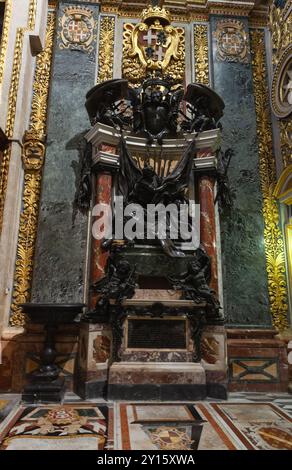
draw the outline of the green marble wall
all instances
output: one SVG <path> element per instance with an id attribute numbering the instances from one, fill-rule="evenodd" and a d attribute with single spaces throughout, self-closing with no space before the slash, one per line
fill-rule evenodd
<path id="1" fill-rule="evenodd" d="M 94 85 L 96 69 L 96 38 L 92 43 L 92 51 L 87 51 L 80 49 L 61 49 L 61 37 L 57 34 L 54 48 L 53 69 L 49 107 L 46 160 L 44 168 L 38 234 L 33 282 L 32 300 L 41 302 L 82 302 L 87 223 L 87 218 L 79 214 L 73 226 L 72 221 L 73 203 L 76 187 L 76 172 L 78 172 L 78 150 L 81 134 L 84 130 L 89 129 L 90 125 L 84 105 L 86 92 Z M 77 6 L 74 2 L 61 1 L 58 8 L 57 29 L 60 30 L 60 19 L 63 15 L 63 10 L 72 4 Z M 99 7 L 87 2 L 78 2 L 78 6 L 85 6 L 93 11 L 97 23 Z M 97 25 L 93 33 L 97 35 Z"/>
<path id="2" fill-rule="evenodd" d="M 230 63 L 218 60 L 217 55 L 217 40 L 212 33 L 212 67 L 214 89 L 221 95 L 225 102 L 225 114 L 222 120 L 223 128 L 223 150 L 231 146 L 236 153 L 230 165 L 229 176 L 235 195 L 234 207 L 230 214 L 226 213 L 221 216 L 222 261 L 224 300 L 224 308 L 227 319 L 227 324 L 234 326 L 259 327 L 268 327 L 272 324 L 269 312 L 266 267 L 265 262 L 264 235 L 264 223 L 262 213 L 262 198 L 261 194 L 258 164 L 258 147 L 256 131 L 256 120 L 250 57 L 248 63 Z M 216 32 L 216 24 L 222 17 L 212 16 L 211 21 L 211 33 Z M 237 18 L 244 23 L 247 32 L 248 24 L 245 18 Z"/>

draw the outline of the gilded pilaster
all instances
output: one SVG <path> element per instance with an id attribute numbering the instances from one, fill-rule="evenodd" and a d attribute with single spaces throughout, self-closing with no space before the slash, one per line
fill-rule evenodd
<path id="1" fill-rule="evenodd" d="M 273 149 L 271 119 L 269 103 L 269 96 L 267 84 L 266 69 L 265 40 L 265 34 L 263 30 L 252 30 L 250 34 L 251 38 L 252 65 L 253 71 L 253 80 L 256 114 L 259 151 L 259 168 L 263 200 L 264 234 L 270 308 L 274 326 L 280 330 L 284 329 L 288 326 L 287 315 L 288 308 L 287 301 L 287 293 L 286 274 L 284 250 L 283 237 L 279 225 L 279 215 L 277 202 L 273 195 L 273 193 L 276 183 L 276 170 Z"/>
<path id="2" fill-rule="evenodd" d="M 12 314 L 10 321 L 11 325 L 16 326 L 21 326 L 24 322 L 24 317 L 18 304 L 28 301 L 30 296 L 31 283 L 33 270 L 33 262 L 37 230 L 42 171 L 45 153 L 45 140 L 47 116 L 47 107 L 50 81 L 53 44 L 55 24 L 55 13 L 51 12 L 48 17 L 45 47 L 42 53 L 38 55 L 36 66 L 33 89 L 33 94 L 29 129 L 25 134 L 23 142 L 22 158 L 24 169 L 23 209 L 20 217 L 20 221 L 14 282 L 12 302 L 11 308 Z"/>
<path id="3" fill-rule="evenodd" d="M 115 26 L 115 17 L 111 16 L 102 16 L 100 20 L 99 46 L 98 67 L 98 72 L 97 83 L 112 79 L 113 77 L 114 48 Z"/>
<path id="4" fill-rule="evenodd" d="M 209 67 L 208 44 L 208 26 L 205 24 L 194 24 L 194 61 L 195 77 L 195 81 L 206 85 L 210 85 L 209 76 Z"/>
<path id="5" fill-rule="evenodd" d="M 14 126 L 16 114 L 17 97 L 18 93 L 19 83 L 22 61 L 23 41 L 25 32 L 33 29 L 35 25 L 36 12 L 37 4 L 37 0 L 30 0 L 29 6 L 27 27 L 21 27 L 17 29 L 15 42 L 13 63 L 10 87 L 8 99 L 8 110 L 5 133 L 9 140 L 13 138 Z M 3 215 L 6 192 L 8 179 L 9 165 L 11 153 L 11 148 L 4 151 L 0 171 L 0 233 L 1 233 L 3 221 Z M 1 73 L 1 61 L 0 63 L 0 75 Z M 5 34 L 9 34 L 7 30 Z M 3 59 L 1 54 L 0 59 Z M 2 55 L 2 48 L 1 53 Z"/>
<path id="6" fill-rule="evenodd" d="M 7 49 L 8 45 L 8 41 L 9 27 L 11 19 L 12 11 L 12 0 L 6 0 L 5 5 L 5 9 L 3 25 L 2 32 L 1 40 L 0 59 L 0 84 L 2 83 L 4 71 L 4 67 Z"/>

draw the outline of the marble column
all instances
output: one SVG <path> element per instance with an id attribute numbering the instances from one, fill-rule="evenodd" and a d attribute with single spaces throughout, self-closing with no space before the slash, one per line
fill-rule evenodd
<path id="1" fill-rule="evenodd" d="M 102 240 L 97 239 L 92 236 L 91 264 L 90 285 L 91 285 L 101 279 L 104 275 L 108 257 L 108 252 L 101 249 Z M 103 203 L 104 204 L 111 204 L 112 182 L 112 176 L 110 172 L 102 171 L 96 175 L 95 180 L 95 205 Z M 96 296 L 92 293 L 90 297 L 89 303 L 90 309 L 94 308 L 96 300 Z"/>
<path id="2" fill-rule="evenodd" d="M 215 178 L 209 175 L 204 175 L 200 177 L 199 184 L 200 210 L 200 236 L 201 242 L 211 259 L 211 279 L 210 286 L 218 295 L 218 282 L 217 259 L 216 234 L 214 194 Z"/>
<path id="3" fill-rule="evenodd" d="M 95 323 L 80 323 L 80 336 L 78 358 L 78 364 L 75 385 L 76 393 L 86 399 L 97 397 L 104 397 L 106 393 L 108 370 L 112 354 L 112 335 L 110 325 L 106 322 L 102 322 L 97 319 Z M 94 204 L 105 204 L 110 205 L 112 201 L 113 181 L 113 176 L 116 166 L 111 160 L 111 158 L 118 159 L 117 150 L 117 146 L 101 142 L 97 146 L 89 139 L 93 146 L 93 169 L 95 185 Z M 104 276 L 108 257 L 108 252 L 103 250 L 101 246 L 102 240 L 95 238 L 92 233 L 89 284 L 90 286 L 99 280 Z M 90 291 L 88 302 L 89 310 L 93 310 L 96 305 L 97 295 Z M 110 158 L 111 163 L 107 162 Z"/>

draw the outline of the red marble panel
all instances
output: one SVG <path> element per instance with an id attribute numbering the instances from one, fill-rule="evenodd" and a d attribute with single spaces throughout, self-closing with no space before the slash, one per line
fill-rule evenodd
<path id="1" fill-rule="evenodd" d="M 102 143 L 99 148 L 100 151 L 110 153 L 116 155 L 117 155 L 117 147 L 109 144 Z"/>

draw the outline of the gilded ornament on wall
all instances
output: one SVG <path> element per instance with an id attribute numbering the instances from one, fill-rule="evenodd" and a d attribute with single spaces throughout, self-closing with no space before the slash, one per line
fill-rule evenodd
<path id="1" fill-rule="evenodd" d="M 292 163 L 292 118 L 287 118 L 289 119 L 281 120 L 280 124 L 281 146 L 281 150 L 283 161 L 285 167 Z"/>
<path id="2" fill-rule="evenodd" d="M 2 82 L 4 72 L 5 60 L 8 45 L 8 41 L 9 27 L 10 23 L 12 14 L 12 0 L 6 0 L 5 4 L 5 8 L 3 21 L 1 34 L 0 61 L 0 85 Z"/>
<path id="3" fill-rule="evenodd" d="M 208 37 L 208 25 L 204 24 L 195 24 L 194 27 L 194 59 L 195 65 L 194 64 L 195 73 L 195 81 L 203 84 L 209 86 L 209 72 Z"/>
<path id="4" fill-rule="evenodd" d="M 28 21 L 26 27 L 17 27 L 16 32 L 15 43 L 14 47 L 11 79 L 8 97 L 7 115 L 6 122 L 5 133 L 9 140 L 13 138 L 16 115 L 16 110 L 22 63 L 22 58 L 24 39 L 25 33 L 34 29 L 36 20 L 37 0 L 30 0 L 28 12 Z M 4 207 L 8 182 L 8 177 L 11 154 L 12 149 L 9 146 L 3 153 L 2 161 L 0 163 L 0 234 L 2 230 Z M 5 10 L 5 15 L 3 29 L 3 41 L 1 45 L 0 60 L 0 78 L 3 79 L 5 51 L 8 44 L 8 26 L 11 18 L 12 10 L 12 3 L 8 1 Z"/>
<path id="5" fill-rule="evenodd" d="M 59 25 L 61 29 L 59 33 L 59 36 L 61 40 L 60 47 L 62 49 L 75 49 L 89 51 L 89 52 L 93 50 L 92 42 L 96 39 L 95 30 L 96 22 L 93 16 L 93 11 L 84 7 L 75 7 L 71 6 L 64 9 L 64 14 L 59 20 Z"/>
<path id="6" fill-rule="evenodd" d="M 292 44 L 286 48 L 278 62 L 277 66 L 275 68 L 273 76 L 271 98 L 272 106 L 274 113 L 278 118 L 282 119 L 288 117 L 292 112 Z"/>
<path id="7" fill-rule="evenodd" d="M 175 27 L 170 24 L 170 15 L 168 11 L 163 8 L 157 7 L 150 7 L 146 10 L 142 10 L 142 21 L 137 24 L 127 23 L 124 24 L 123 42 L 123 77 L 127 79 L 131 82 L 138 82 L 145 74 L 158 72 L 169 75 L 176 80 L 182 80 L 184 76 L 185 66 L 185 33 L 184 28 Z"/>
<path id="8" fill-rule="evenodd" d="M 249 52 L 248 35 L 245 30 L 244 25 L 241 21 L 232 19 L 225 19 L 217 22 L 216 30 L 213 34 L 217 42 L 217 50 L 216 57 L 218 61 L 233 62 L 248 63 L 249 59 Z"/>
<path id="9" fill-rule="evenodd" d="M 275 1 L 271 3 L 270 8 L 269 26 L 271 31 L 272 57 L 274 67 L 271 92 L 271 103 L 273 111 L 279 122 L 281 151 L 284 167 L 292 163 L 292 7 L 291 0 L 284 3 L 280 3 Z"/>
<path id="10" fill-rule="evenodd" d="M 273 61 L 274 65 L 277 65 L 280 59 L 283 52 L 292 42 L 292 20 L 291 5 L 291 1 L 287 1 L 285 5 L 283 6 L 278 5 L 277 2 L 273 2 L 270 7 L 269 16 L 269 24 L 271 33 L 271 37 L 273 56 Z"/>
<path id="11" fill-rule="evenodd" d="M 102 16 L 100 20 L 99 47 L 98 66 L 98 70 L 97 83 L 112 79 L 113 77 L 114 51 L 115 24 L 115 17 L 111 16 Z"/>
<path id="12" fill-rule="evenodd" d="M 259 167 L 261 186 L 263 201 L 264 233 L 266 257 L 266 265 L 268 280 L 268 285 L 270 308 L 274 326 L 280 330 L 285 329 L 288 325 L 287 314 L 288 310 L 287 297 L 287 290 L 285 256 L 283 236 L 279 224 L 279 210 L 277 202 L 273 194 L 276 184 L 276 169 L 273 149 L 272 130 L 267 79 L 265 44 L 265 34 L 263 30 L 252 30 L 251 35 L 252 63 L 253 80 L 256 114 L 257 130 L 259 153 Z"/>

